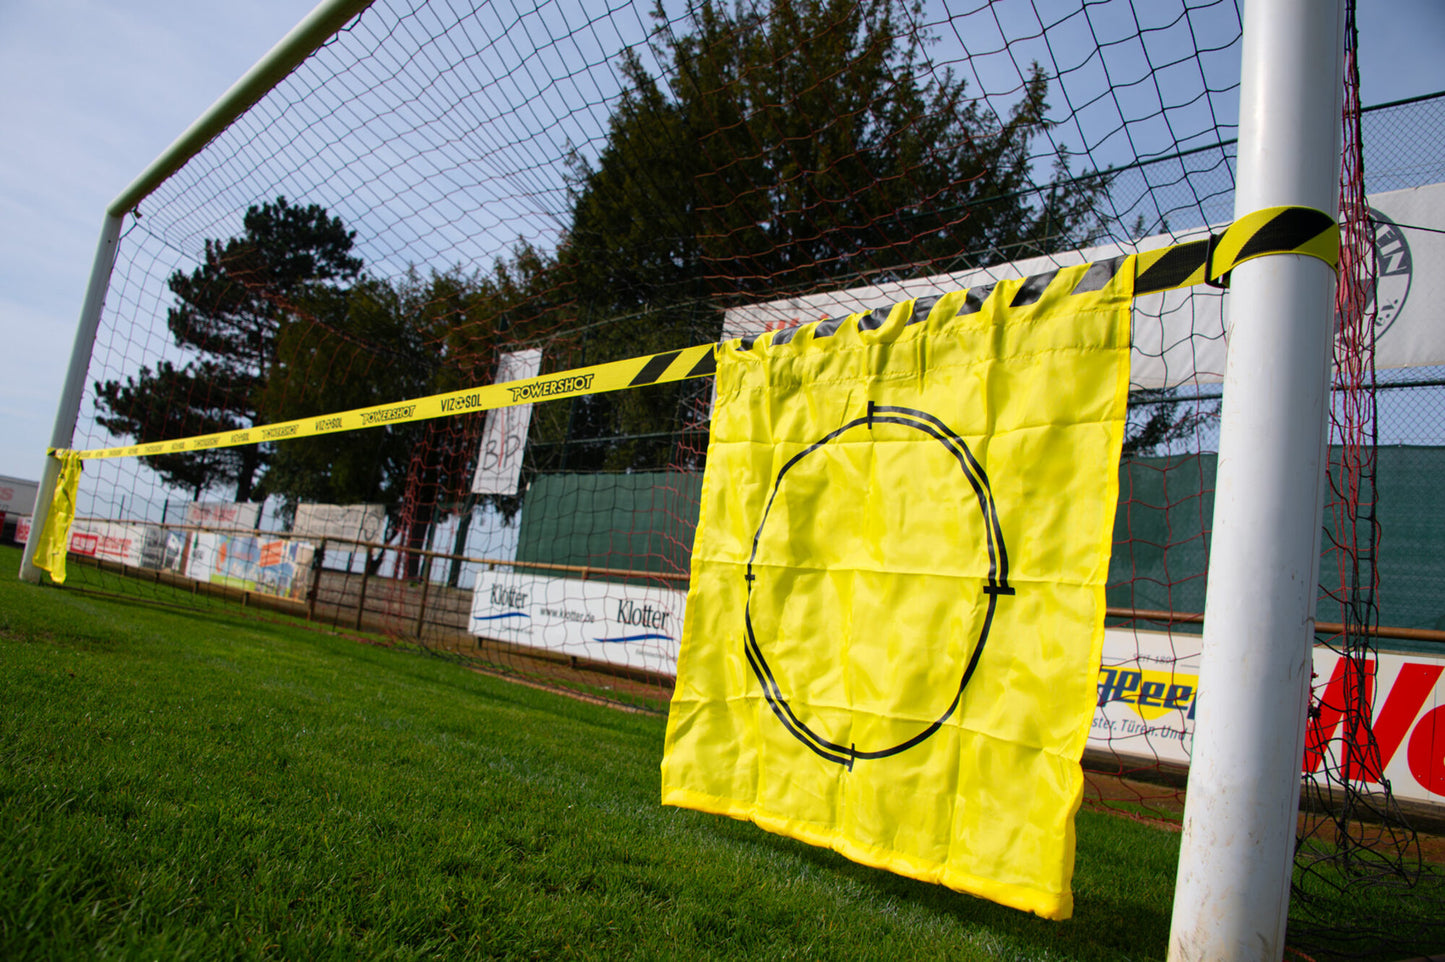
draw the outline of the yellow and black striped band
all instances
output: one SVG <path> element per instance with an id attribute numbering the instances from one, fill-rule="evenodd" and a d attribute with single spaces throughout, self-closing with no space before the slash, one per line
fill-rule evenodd
<path id="1" fill-rule="evenodd" d="M 180 453 L 308 437 L 411 421 L 428 420 L 529 403 L 587 395 L 711 375 L 716 368 L 714 343 L 509 382 L 469 388 L 442 394 L 238 430 L 143 444 L 76 451 L 82 460 Z M 1112 257 L 1089 265 L 1080 284 L 1102 283 L 1122 268 L 1135 270 L 1135 296 L 1217 281 L 1242 262 L 1270 254 L 1299 254 L 1317 257 L 1333 267 L 1337 265 L 1340 229 L 1329 215 L 1311 208 L 1286 206 L 1263 209 L 1236 220 L 1219 235 L 1125 257 Z M 1052 271 L 1023 279 L 1015 298 L 1038 297 L 1059 272 Z M 964 304 L 976 309 L 993 289 L 991 285 L 971 290 Z M 888 312 L 887 308 L 855 317 Z M 56 448 L 51 455 L 69 453 Z"/>

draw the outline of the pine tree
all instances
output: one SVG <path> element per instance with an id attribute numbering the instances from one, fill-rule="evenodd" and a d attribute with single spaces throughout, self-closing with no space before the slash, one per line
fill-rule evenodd
<path id="1" fill-rule="evenodd" d="M 732 6 L 700 0 L 679 31 L 657 11 L 653 50 L 658 76 L 630 49 L 619 60 L 625 88 L 610 120 L 608 139 L 594 162 L 573 158 L 571 226 L 557 254 L 556 270 L 582 317 L 616 320 L 589 331 L 588 363 L 683 347 L 718 336 L 723 306 L 878 281 L 923 276 L 1084 246 L 1100 235 L 1099 206 L 1110 179 L 1106 173 L 1072 174 L 1066 153 L 1036 150 L 1036 141 L 1048 128 L 1048 81 L 1036 66 L 1004 117 L 971 97 L 964 82 L 929 62 L 917 4 L 890 0 L 742 0 Z M 573 426 L 611 435 L 655 433 L 673 427 L 689 388 L 683 385 L 572 401 Z M 665 464 L 669 445 L 622 444 L 592 450 L 585 466 L 627 469 Z"/>
<path id="2" fill-rule="evenodd" d="M 307 300 L 350 285 L 363 265 L 351 252 L 354 234 L 319 205 L 295 206 L 280 198 L 248 208 L 243 220 L 243 233 L 226 241 L 206 240 L 203 263 L 192 272 L 175 271 L 167 282 L 176 302 L 167 313 L 167 324 L 177 346 L 197 356 L 181 365 L 162 360 L 154 372 L 144 366 L 137 376 L 95 384 L 99 423 L 116 436 L 130 436 L 140 443 L 257 425 L 261 396 L 276 359 L 277 337 L 285 321 Z M 255 496 L 270 455 L 266 446 L 251 445 L 195 454 L 157 455 L 144 460 L 169 483 L 192 491 L 196 497 L 211 489 L 234 485 L 235 501 L 248 501 Z"/>

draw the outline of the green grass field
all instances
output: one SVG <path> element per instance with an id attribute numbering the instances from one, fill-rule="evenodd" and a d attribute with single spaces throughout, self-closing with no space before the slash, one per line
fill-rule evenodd
<path id="1" fill-rule="evenodd" d="M 221 612 L 193 613 L 16 581 L 19 551 L 6 548 L 0 559 L 0 958 L 764 958 L 1152 959 L 1164 956 L 1179 835 L 1108 814 L 1080 813 L 1075 918 L 1055 923 L 878 871 L 732 820 L 661 807 L 657 800 L 664 719 L 596 706 L 469 672 L 451 661 Z"/>

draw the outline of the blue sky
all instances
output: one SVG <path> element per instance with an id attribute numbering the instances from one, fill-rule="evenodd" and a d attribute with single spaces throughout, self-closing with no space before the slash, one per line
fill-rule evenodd
<path id="1" fill-rule="evenodd" d="M 0 157 L 0 365 L 0 475 L 35 479 L 40 469 L 105 208 L 181 131 L 312 9 L 309 0 L 249 0 L 240 4 L 207 0 L 0 0 Z"/>
<path id="2" fill-rule="evenodd" d="M 209 0 L 0 0 L 0 285 L 0 475 L 36 478 L 48 439 L 103 212 L 108 203 L 190 123 L 313 7 L 309 0 L 248 0 L 243 4 Z M 1370 104 L 1445 90 L 1445 0 L 1361 0 L 1363 100 Z"/>

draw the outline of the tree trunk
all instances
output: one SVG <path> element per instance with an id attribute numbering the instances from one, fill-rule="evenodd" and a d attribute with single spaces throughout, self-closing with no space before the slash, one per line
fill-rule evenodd
<path id="1" fill-rule="evenodd" d="M 260 455 L 259 448 L 254 445 L 245 445 L 240 452 L 241 463 L 238 473 L 235 500 L 239 503 L 250 502 L 254 483 L 254 476 L 260 465 Z"/>

